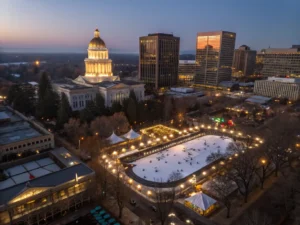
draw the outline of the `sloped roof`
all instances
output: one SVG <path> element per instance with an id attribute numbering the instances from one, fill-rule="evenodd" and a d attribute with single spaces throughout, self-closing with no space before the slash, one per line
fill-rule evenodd
<path id="1" fill-rule="evenodd" d="M 135 139 L 141 136 L 140 135 L 140 134 L 136 132 L 132 129 L 131 130 L 122 136 L 123 137 L 127 139 Z"/>
<path id="2" fill-rule="evenodd" d="M 113 132 L 111 136 L 106 139 L 112 144 L 115 144 L 121 142 L 125 141 L 124 140 L 124 139 L 118 136 Z"/>
<path id="3" fill-rule="evenodd" d="M 83 176 L 90 174 L 95 172 L 89 168 L 84 164 L 83 163 L 79 163 L 79 164 L 48 174 L 31 180 L 30 181 L 29 183 L 30 187 L 54 187 L 69 181 L 75 179 L 75 175 L 77 172 L 78 177 Z M 0 205 L 6 204 L 8 202 L 24 191 L 27 185 L 26 182 L 24 182 L 17 185 L 1 190 L 0 193 L 1 198 L 0 199 Z"/>
<path id="4" fill-rule="evenodd" d="M 195 195 L 190 197 L 184 200 L 187 201 L 194 205 L 203 210 L 206 210 L 211 206 L 217 202 L 216 200 L 205 194 L 201 192 L 196 194 Z"/>

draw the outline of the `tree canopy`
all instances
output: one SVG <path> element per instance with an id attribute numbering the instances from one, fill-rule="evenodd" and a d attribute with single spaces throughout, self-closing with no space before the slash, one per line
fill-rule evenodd
<path id="1" fill-rule="evenodd" d="M 67 98 L 66 94 L 62 92 L 61 99 L 57 115 L 57 122 L 56 124 L 58 128 L 62 128 L 64 124 L 68 122 L 70 117 L 71 117 L 72 113 L 72 109 Z"/>

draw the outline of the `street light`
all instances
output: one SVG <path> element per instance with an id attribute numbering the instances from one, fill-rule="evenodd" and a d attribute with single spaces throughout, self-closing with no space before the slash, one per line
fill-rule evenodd
<path id="1" fill-rule="evenodd" d="M 147 192 L 148 197 L 149 196 L 153 193 L 149 190 Z"/>
<path id="2" fill-rule="evenodd" d="M 79 151 L 81 147 L 81 141 L 84 140 L 84 137 L 82 137 L 79 139 L 79 143 L 78 147 Z"/>

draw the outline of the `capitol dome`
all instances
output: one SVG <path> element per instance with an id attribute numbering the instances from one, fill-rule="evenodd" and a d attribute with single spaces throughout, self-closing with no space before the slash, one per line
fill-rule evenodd
<path id="1" fill-rule="evenodd" d="M 94 32 L 94 37 L 89 43 L 88 47 L 91 48 L 106 48 L 105 42 L 100 38 L 100 33 L 98 29 L 97 28 Z"/>

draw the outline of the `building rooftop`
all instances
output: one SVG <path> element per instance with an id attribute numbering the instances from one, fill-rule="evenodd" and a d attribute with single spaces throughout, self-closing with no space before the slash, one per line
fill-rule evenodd
<path id="1" fill-rule="evenodd" d="M 166 36 L 173 37 L 173 34 L 159 33 L 150 33 L 152 34 L 148 34 L 148 36 Z"/>
<path id="2" fill-rule="evenodd" d="M 260 52 L 263 54 L 287 54 L 300 53 L 300 48 L 266 48 L 268 49 L 264 49 Z"/>
<path id="3" fill-rule="evenodd" d="M 136 81 L 130 80 L 123 80 L 121 81 L 104 81 L 100 83 L 97 84 L 97 86 L 107 88 L 109 88 L 119 84 L 123 84 L 131 86 L 131 85 L 135 85 L 144 84 Z"/>
<path id="4" fill-rule="evenodd" d="M 87 166 L 72 155 L 64 148 L 60 148 L 52 151 L 29 157 L 15 161 L 4 166 L 2 164 L 3 173 L 7 176 L 6 180 L 0 182 L 0 205 L 6 204 L 16 196 L 28 188 L 39 187 L 54 187 L 67 182 L 75 179 L 76 175 L 80 180 L 80 176 L 84 176 L 95 172 Z M 68 159 L 72 159 L 77 160 L 72 164 L 67 163 L 66 165 L 62 163 L 62 158 Z"/>
<path id="5" fill-rule="evenodd" d="M 39 84 L 37 82 L 33 81 L 27 83 L 33 86 L 38 86 Z"/>
<path id="6" fill-rule="evenodd" d="M 235 34 L 235 32 L 225 31 L 219 30 L 221 31 L 214 31 L 200 32 L 197 33 L 197 36 L 201 36 L 212 35 L 217 34 L 228 33 Z"/>
<path id="7" fill-rule="evenodd" d="M 179 64 L 194 64 L 197 62 L 194 60 L 179 60 Z"/>
<path id="8" fill-rule="evenodd" d="M 89 89 L 93 87 L 83 85 L 76 83 L 75 84 L 72 80 L 66 79 L 61 80 L 53 81 L 53 84 L 62 88 L 69 90 L 87 89 Z"/>
<path id="9" fill-rule="evenodd" d="M 264 104 L 268 103 L 271 99 L 272 98 L 267 97 L 254 95 L 244 101 L 258 104 Z"/>
<path id="10" fill-rule="evenodd" d="M 268 81 L 273 81 L 287 83 L 296 83 L 300 84 L 300 78 L 289 78 L 273 77 L 268 77 Z"/>
<path id="11" fill-rule="evenodd" d="M 1 107 L 3 108 L 0 108 L 0 145 L 4 145 L 20 141 L 31 138 L 36 137 L 43 135 L 43 133 L 39 130 L 34 127 L 31 123 L 20 116 L 14 112 L 5 107 Z"/>

